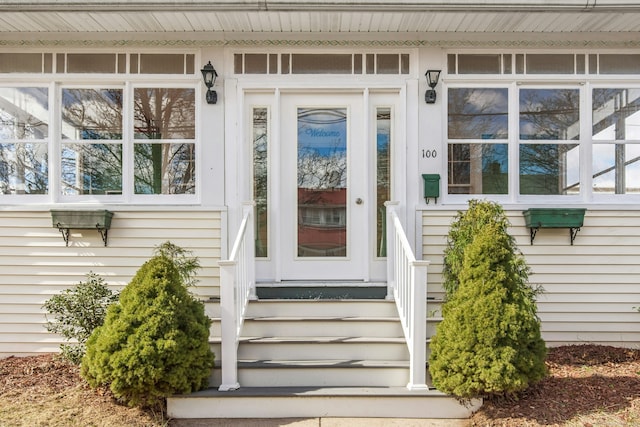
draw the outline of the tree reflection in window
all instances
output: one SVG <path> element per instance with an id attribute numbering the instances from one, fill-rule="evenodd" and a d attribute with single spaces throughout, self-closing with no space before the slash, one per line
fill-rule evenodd
<path id="1" fill-rule="evenodd" d="M 195 90 L 191 88 L 135 88 L 134 93 L 134 137 L 135 141 L 134 158 L 134 190 L 136 194 L 195 194 Z M 151 144 L 148 140 L 155 140 Z"/>
<path id="2" fill-rule="evenodd" d="M 49 109 L 48 88 L 24 87 L 15 88 L 7 87 L 0 87 L 0 194 L 24 195 L 48 193 L 48 142 L 49 134 L 48 130 Z"/>
<path id="3" fill-rule="evenodd" d="M 580 190 L 579 161 L 579 145 L 568 142 L 580 140 L 580 93 L 579 89 L 563 88 L 552 89 L 544 88 L 522 88 L 519 92 L 519 134 L 520 138 L 519 163 L 520 195 L 556 195 L 579 194 Z M 555 141 L 546 144 L 540 141 Z"/>
<path id="4" fill-rule="evenodd" d="M 62 88 L 62 110 L 61 133 L 64 143 L 61 147 L 61 181 L 63 195 L 122 195 L 123 133 L 123 90 L 119 88 L 95 89 L 73 88 Z M 87 142 L 100 139 L 100 143 Z"/>

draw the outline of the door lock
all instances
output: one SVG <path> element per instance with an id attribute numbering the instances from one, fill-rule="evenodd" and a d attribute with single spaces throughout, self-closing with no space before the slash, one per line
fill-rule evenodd
<path id="1" fill-rule="evenodd" d="M 363 199 L 361 198 L 357 198 L 355 202 L 357 202 L 355 203 L 359 205 L 363 204 Z"/>

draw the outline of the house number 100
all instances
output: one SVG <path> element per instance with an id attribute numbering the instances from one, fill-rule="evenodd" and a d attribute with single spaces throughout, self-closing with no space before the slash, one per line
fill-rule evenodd
<path id="1" fill-rule="evenodd" d="M 425 158 L 436 158 L 437 156 L 437 151 L 435 150 L 424 150 L 423 148 L 422 153 L 422 157 Z"/>

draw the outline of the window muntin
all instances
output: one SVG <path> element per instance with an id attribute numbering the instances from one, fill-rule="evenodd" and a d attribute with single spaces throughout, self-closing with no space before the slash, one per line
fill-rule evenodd
<path id="1" fill-rule="evenodd" d="M 49 98 L 47 88 L 33 87 L 0 87 L 0 154 L 0 194 L 24 195 L 47 194 L 49 189 L 48 174 Z"/>
<path id="2" fill-rule="evenodd" d="M 134 88 L 134 194 L 195 194 L 195 90 L 191 88 Z"/>

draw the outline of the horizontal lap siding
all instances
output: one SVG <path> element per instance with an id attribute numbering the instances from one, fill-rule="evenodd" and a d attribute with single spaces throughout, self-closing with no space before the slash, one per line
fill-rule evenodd
<path id="1" fill-rule="evenodd" d="M 588 210 L 585 216 L 584 224 L 571 247 L 568 229 L 539 229 L 531 246 L 529 230 L 526 226 L 521 209 L 506 212 L 512 225 L 509 231 L 516 241 L 533 272 L 529 279 L 532 284 L 541 286 L 545 291 L 538 297 L 538 309 L 542 324 L 543 336 L 549 346 L 569 344 L 594 343 L 636 347 L 640 346 L 640 315 L 634 307 L 640 307 L 640 212 Z M 457 211 L 434 211 L 422 212 L 422 240 L 423 258 L 431 261 L 428 278 L 430 295 L 442 295 L 442 254 L 445 248 L 448 231 Z"/>
<path id="2" fill-rule="evenodd" d="M 221 255 L 221 211 L 115 211 L 108 235 L 108 246 L 105 247 L 100 234 L 94 230 L 71 230 L 68 248 L 57 228 L 53 228 L 49 211 L 0 211 L 0 357 L 57 351 L 61 339 L 45 330 L 46 317 L 42 306 L 51 296 L 84 280 L 89 272 L 98 273 L 115 290 L 121 290 L 131 279 L 140 266 L 151 257 L 155 248 L 167 240 L 190 251 L 200 259 L 199 282 L 193 291 L 203 299 L 219 296 L 219 274 L 217 263 Z"/>

